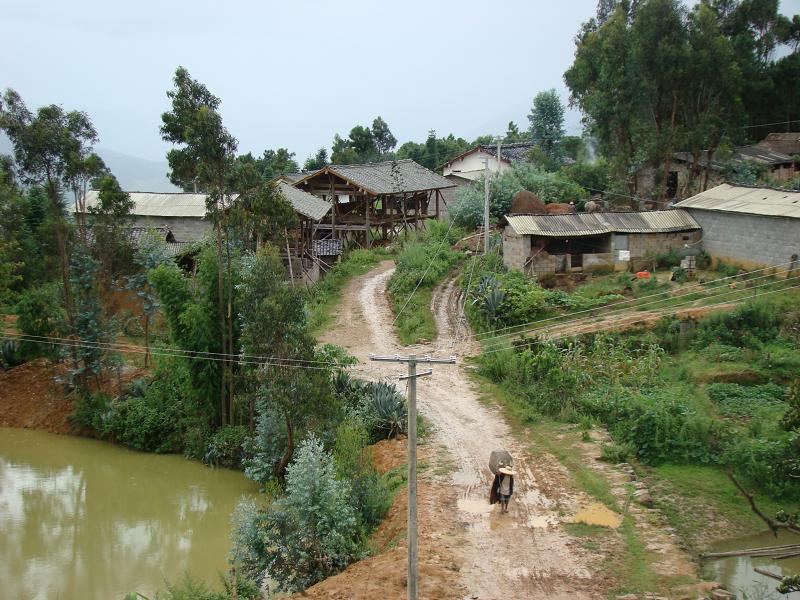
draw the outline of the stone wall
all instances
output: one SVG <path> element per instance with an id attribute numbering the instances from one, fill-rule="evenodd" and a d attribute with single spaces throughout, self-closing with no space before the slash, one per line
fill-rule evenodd
<path id="1" fill-rule="evenodd" d="M 510 226 L 506 226 L 503 232 L 503 261 L 506 268 L 520 271 L 524 271 L 525 267 L 525 263 L 531 253 L 531 240 L 530 236 L 520 236 L 516 234 Z"/>
<path id="2" fill-rule="evenodd" d="M 213 230 L 212 224 L 209 220 L 193 217 L 140 216 L 134 216 L 134 221 L 132 225 L 146 227 L 166 227 L 170 229 L 175 237 L 176 241 L 183 242 L 191 242 L 201 240 L 208 235 L 212 234 Z"/>
<path id="3" fill-rule="evenodd" d="M 729 213 L 691 208 L 687 209 L 702 228 L 702 247 L 713 259 L 720 259 L 746 267 L 752 267 L 768 265 L 781 265 L 789 262 L 793 254 L 800 254 L 800 218 L 773 217 L 735 213 Z"/>

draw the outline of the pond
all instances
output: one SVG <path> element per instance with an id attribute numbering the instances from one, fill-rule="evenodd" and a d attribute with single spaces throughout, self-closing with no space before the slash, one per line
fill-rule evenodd
<path id="1" fill-rule="evenodd" d="M 99 441 L 28 430 L 0 428 L 0 597 L 20 599 L 100 600 L 121 599 L 129 592 L 138 591 L 151 597 L 154 591 L 163 587 L 164 579 L 179 580 L 185 572 L 216 586 L 219 572 L 225 571 L 229 545 L 230 515 L 240 497 L 257 493 L 257 486 L 237 472 L 206 467 L 178 456 L 140 453 Z"/>
<path id="2" fill-rule="evenodd" d="M 755 572 L 752 567 L 759 567 L 780 575 L 788 575 L 800 573 L 800 557 L 778 560 L 768 557 L 751 558 L 746 556 L 709 561 L 705 563 L 703 569 L 707 576 L 721 583 L 740 598 L 754 598 L 759 599 L 774 598 L 800 600 L 800 593 L 785 595 L 778 594 L 775 590 L 778 582 Z M 800 536 L 784 532 L 776 538 L 769 532 L 747 536 L 725 541 L 712 547 L 709 552 L 719 552 L 800 543 Z"/>

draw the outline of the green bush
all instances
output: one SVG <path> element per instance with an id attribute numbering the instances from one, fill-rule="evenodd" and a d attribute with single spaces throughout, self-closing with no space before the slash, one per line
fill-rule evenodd
<path id="1" fill-rule="evenodd" d="M 740 437 L 727 450 L 724 457 L 724 462 L 751 482 L 758 484 L 760 489 L 776 498 L 795 500 L 800 498 L 800 488 L 797 484 L 797 479 L 800 475 L 800 446 L 797 432 L 785 434 L 781 439 L 773 440 L 769 439 Z"/>
<path id="2" fill-rule="evenodd" d="M 715 270 L 724 277 L 733 277 L 737 275 L 741 272 L 740 268 L 733 265 L 722 260 L 718 260 L 715 266 Z"/>
<path id="3" fill-rule="evenodd" d="M 79 392 L 75 400 L 72 414 L 70 415 L 69 420 L 74 426 L 97 433 L 101 435 L 105 434 L 109 428 L 113 417 L 112 399 L 107 394 L 101 393 L 97 393 Z"/>
<path id="4" fill-rule="evenodd" d="M 124 396 L 113 403 L 113 411 L 105 431 L 121 444 L 143 451 L 161 453 L 178 452 L 184 450 L 186 442 L 183 434 L 192 418 L 187 398 L 190 385 L 188 371 L 184 361 L 180 359 L 170 359 L 160 363 L 153 378 L 143 392 L 138 388 L 136 396 Z"/>
<path id="5" fill-rule="evenodd" d="M 185 574 L 183 578 L 177 582 L 167 582 L 164 591 L 157 592 L 153 600 L 232 600 L 236 598 L 243 600 L 260 600 L 263 596 L 257 584 L 245 577 L 237 577 L 235 590 L 230 578 L 221 576 L 222 590 L 217 592 L 213 590 L 203 582 Z M 129 594 L 125 600 L 140 600 L 145 597 L 138 594 Z"/>
<path id="6" fill-rule="evenodd" d="M 240 468 L 245 458 L 245 447 L 249 438 L 247 427 L 241 426 L 228 425 L 219 428 L 210 438 L 204 458 L 205 463 L 228 468 Z"/>
<path id="7" fill-rule="evenodd" d="M 367 446 L 369 442 L 369 434 L 363 425 L 356 421 L 346 421 L 338 427 L 333 452 L 337 473 L 341 480 L 349 482 L 352 492 L 350 498 L 352 506 L 356 510 L 365 533 L 368 533 L 378 525 L 388 511 L 391 505 L 390 494 L 383 480 L 378 474 Z"/>
<path id="8" fill-rule="evenodd" d="M 720 312 L 714 313 L 701 320 L 694 336 L 694 343 L 697 347 L 702 348 L 716 343 L 743 348 L 758 348 L 764 343 L 774 340 L 779 334 L 780 317 L 776 310 L 768 302 L 760 301 L 752 301 L 730 312 Z"/>
<path id="9" fill-rule="evenodd" d="M 703 270 L 707 270 L 711 265 L 712 260 L 710 256 L 705 251 L 701 251 L 695 258 L 695 264 L 697 269 Z"/>
<path id="10" fill-rule="evenodd" d="M 627 462 L 628 458 L 632 454 L 631 450 L 628 446 L 615 444 L 603 444 L 601 447 L 601 455 L 600 459 L 611 464 L 615 464 Z"/>
<path id="11" fill-rule="evenodd" d="M 61 308 L 58 288 L 53 284 L 49 284 L 28 289 L 21 293 L 15 308 L 15 312 L 17 316 L 17 328 L 24 334 L 28 336 L 49 337 L 61 337 L 65 329 L 63 312 Z M 61 347 L 54 344 L 48 344 L 41 341 L 28 341 L 24 340 L 20 342 L 19 353 L 20 358 L 24 361 L 43 356 L 53 360 L 61 354 Z"/>
<path id="12" fill-rule="evenodd" d="M 4 368 L 12 368 L 21 364 L 24 362 L 20 352 L 20 346 L 16 339 L 4 339 L 0 344 L 0 366 Z"/>
<path id="13" fill-rule="evenodd" d="M 351 503 L 352 489 L 348 483 L 337 478 L 333 457 L 325 451 L 319 440 L 311 436 L 302 442 L 287 470 L 286 485 L 286 496 L 276 500 L 265 510 L 260 510 L 251 502 L 247 502 L 238 509 L 234 518 L 234 559 L 246 575 L 261 583 L 266 572 L 275 580 L 279 591 L 290 592 L 301 590 L 344 569 L 348 564 L 364 556 L 359 518 Z"/>

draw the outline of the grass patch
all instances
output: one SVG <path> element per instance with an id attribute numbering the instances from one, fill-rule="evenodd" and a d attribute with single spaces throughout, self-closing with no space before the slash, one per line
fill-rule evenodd
<path id="1" fill-rule="evenodd" d="M 431 296 L 434 288 L 443 281 L 457 263 L 463 259 L 464 253 L 452 249 L 452 245 L 461 238 L 464 232 L 457 228 L 452 228 L 445 222 L 429 221 L 425 231 L 406 241 L 396 260 L 397 267 L 388 284 L 388 288 L 393 311 L 396 316 L 394 326 L 401 343 L 408 344 L 433 340 L 437 333 L 434 317 L 430 309 Z"/>
<path id="2" fill-rule="evenodd" d="M 646 470 L 655 503 L 694 554 L 698 554 L 720 540 L 765 530 L 766 526 L 750 509 L 745 499 L 741 496 L 722 469 L 708 466 L 664 464 Z M 760 508 L 768 515 L 773 516 L 782 507 L 791 510 L 796 507 L 777 502 L 765 495 L 760 495 L 756 497 Z"/>
<path id="3" fill-rule="evenodd" d="M 353 278 L 364 274 L 376 266 L 379 262 L 393 256 L 392 251 L 385 248 L 374 248 L 369 250 L 361 249 L 352 250 L 345 255 L 342 260 L 334 265 L 310 290 L 307 305 L 309 313 L 309 321 L 312 332 L 317 335 L 330 324 L 332 309 L 339 303 L 343 289 Z"/>

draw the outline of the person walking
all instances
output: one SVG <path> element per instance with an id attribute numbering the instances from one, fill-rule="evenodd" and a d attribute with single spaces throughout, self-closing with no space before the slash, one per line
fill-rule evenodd
<path id="1" fill-rule="evenodd" d="M 490 494 L 490 503 L 493 504 L 499 502 L 501 506 L 501 513 L 508 513 L 508 503 L 513 493 L 514 477 L 516 474 L 511 468 L 506 466 L 501 463 L 497 473 L 495 476 Z"/>

